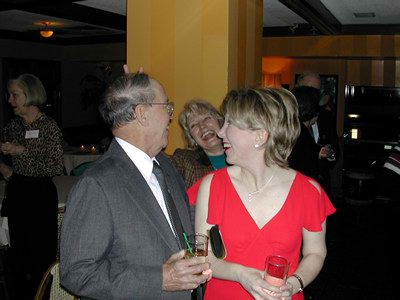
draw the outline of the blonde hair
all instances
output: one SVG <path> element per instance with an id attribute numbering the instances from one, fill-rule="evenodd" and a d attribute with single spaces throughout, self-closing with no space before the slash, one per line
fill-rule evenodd
<path id="1" fill-rule="evenodd" d="M 265 162 L 268 167 L 271 164 L 276 164 L 287 169 L 288 165 L 287 159 L 291 152 L 300 133 L 300 124 L 298 116 L 298 109 L 297 102 L 293 94 L 284 89 L 267 88 L 263 89 L 259 88 L 244 88 L 237 90 L 233 90 L 226 95 L 221 108 L 224 115 L 228 114 L 232 123 L 239 128 L 247 130 L 256 130 L 265 129 L 268 133 L 269 137 L 266 143 L 261 146 L 265 148 Z"/>
<path id="2" fill-rule="evenodd" d="M 47 99 L 47 95 L 44 87 L 42 83 L 39 78 L 34 75 L 25 73 L 27 74 L 22 74 L 16 78 L 9 80 L 7 85 L 8 89 L 12 84 L 15 84 L 22 89 L 26 98 L 25 106 L 40 106 L 46 103 Z"/>
<path id="3" fill-rule="evenodd" d="M 209 113 L 213 117 L 219 122 L 220 128 L 223 125 L 224 119 L 220 113 L 208 102 L 202 99 L 193 99 L 185 104 L 184 109 L 179 116 L 179 122 L 184 131 L 186 139 L 190 148 L 194 148 L 198 145 L 191 135 L 188 120 L 191 115 L 200 115 Z"/>

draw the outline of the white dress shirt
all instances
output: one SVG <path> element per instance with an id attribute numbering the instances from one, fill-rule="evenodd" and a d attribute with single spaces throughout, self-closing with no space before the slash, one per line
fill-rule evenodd
<path id="1" fill-rule="evenodd" d="M 313 124 L 312 125 L 313 136 L 316 143 L 317 145 L 319 142 L 319 132 L 318 128 L 317 121 Z"/>
<path id="2" fill-rule="evenodd" d="M 152 172 L 153 168 L 153 159 L 158 163 L 155 158 L 151 158 L 144 152 L 138 148 L 127 142 L 121 139 L 116 137 L 116 140 L 126 153 L 138 169 L 146 181 L 148 185 L 152 191 L 155 197 L 169 224 L 172 231 L 175 235 L 169 215 L 166 206 L 161 188 L 156 177 Z"/>

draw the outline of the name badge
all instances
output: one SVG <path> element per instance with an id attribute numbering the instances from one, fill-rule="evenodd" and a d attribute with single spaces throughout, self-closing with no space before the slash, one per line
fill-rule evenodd
<path id="1" fill-rule="evenodd" d="M 39 136 L 39 130 L 29 130 L 27 131 L 26 132 L 25 139 L 29 139 L 38 138 Z"/>

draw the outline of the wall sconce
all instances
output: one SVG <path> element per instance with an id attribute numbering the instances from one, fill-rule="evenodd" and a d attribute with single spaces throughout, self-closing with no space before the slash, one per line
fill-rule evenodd
<path id="1" fill-rule="evenodd" d="M 351 139 L 358 139 L 359 137 L 359 133 L 358 129 L 351 129 L 350 132 Z"/>
<path id="2" fill-rule="evenodd" d="M 45 38 L 49 38 L 55 33 L 51 30 L 48 30 L 48 25 L 52 24 L 49 22 L 43 22 L 44 26 L 45 24 L 45 29 L 41 31 L 40 30 L 40 35 Z"/>
<path id="3" fill-rule="evenodd" d="M 263 88 L 268 87 L 281 87 L 282 78 L 281 74 L 263 74 L 262 79 L 262 86 Z"/>

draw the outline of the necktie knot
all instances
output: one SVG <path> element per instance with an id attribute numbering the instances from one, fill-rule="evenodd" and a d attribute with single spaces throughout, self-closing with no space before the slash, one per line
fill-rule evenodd
<path id="1" fill-rule="evenodd" d="M 158 180 L 159 180 L 159 176 L 163 178 L 164 177 L 163 172 L 161 168 L 156 161 L 153 161 L 153 169 L 152 171 L 155 175 Z"/>

